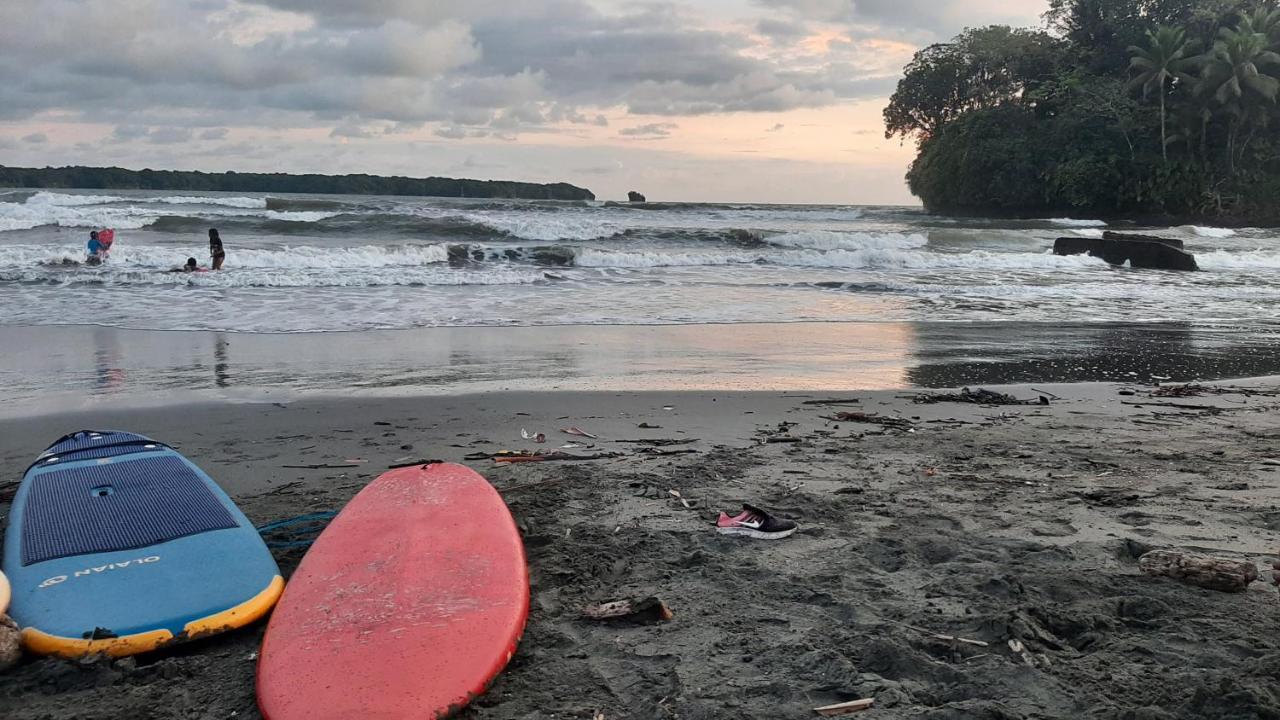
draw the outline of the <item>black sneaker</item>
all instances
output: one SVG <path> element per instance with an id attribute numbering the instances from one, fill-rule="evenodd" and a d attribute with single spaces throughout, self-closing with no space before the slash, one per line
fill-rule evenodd
<path id="1" fill-rule="evenodd" d="M 762 509 L 744 503 L 742 513 L 732 518 L 722 511 L 717 524 L 717 532 L 721 534 L 746 536 L 758 539 L 776 540 L 788 537 L 797 531 L 798 525 L 793 521 L 776 518 Z"/>

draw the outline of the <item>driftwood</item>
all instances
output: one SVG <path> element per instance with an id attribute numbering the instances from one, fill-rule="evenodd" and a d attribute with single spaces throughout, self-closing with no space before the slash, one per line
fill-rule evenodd
<path id="1" fill-rule="evenodd" d="M 860 399 L 856 398 L 834 398 L 830 399 L 811 400 L 802 402 L 802 405 L 835 405 L 860 404 Z"/>
<path id="2" fill-rule="evenodd" d="M 1144 554 L 1139 560 L 1139 566 L 1146 574 L 1171 577 L 1187 583 L 1210 589 L 1232 593 L 1245 591 L 1250 583 L 1258 579 L 1258 570 L 1252 562 L 1167 550 L 1157 550 Z"/>
<path id="3" fill-rule="evenodd" d="M 870 709 L 874 703 L 874 699 L 870 698 L 816 708 L 813 710 L 820 715 L 830 717 L 845 715 L 864 711 Z"/>
<path id="4" fill-rule="evenodd" d="M 980 388 L 974 391 L 969 388 L 963 388 L 959 393 L 924 393 L 916 395 L 913 400 L 916 404 L 931 404 L 943 402 L 948 402 L 990 405 L 1050 405 L 1048 397 L 1042 396 L 1034 400 L 1022 400 L 1011 395 Z"/>
<path id="5" fill-rule="evenodd" d="M 909 429 L 914 427 L 913 423 L 906 419 L 898 417 L 882 417 L 874 413 L 854 412 L 840 412 L 833 416 L 823 418 L 831 421 L 842 422 L 852 422 L 872 424 L 901 429 Z"/>
<path id="6" fill-rule="evenodd" d="M 673 613 L 662 601 L 655 597 L 649 597 L 641 599 L 627 599 L 584 608 L 582 612 L 583 617 L 594 620 L 616 620 L 623 619 L 643 622 L 648 621 L 669 621 L 673 619 Z"/>

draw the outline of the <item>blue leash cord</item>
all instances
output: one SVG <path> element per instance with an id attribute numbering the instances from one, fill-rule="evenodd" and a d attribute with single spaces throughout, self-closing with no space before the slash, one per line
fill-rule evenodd
<path id="1" fill-rule="evenodd" d="M 326 511 L 303 515 L 269 523 L 259 526 L 256 529 L 266 542 L 268 548 L 283 548 L 306 547 L 312 544 L 317 536 L 337 513 L 333 511 Z M 285 528 L 303 524 L 319 525 L 314 527 L 307 527 L 276 533 L 286 537 L 299 538 L 306 535 L 312 536 L 307 538 L 275 541 L 266 540 L 267 536 Z"/>

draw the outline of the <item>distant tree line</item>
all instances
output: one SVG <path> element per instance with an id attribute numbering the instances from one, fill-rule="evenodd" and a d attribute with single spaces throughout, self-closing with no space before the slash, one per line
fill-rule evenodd
<path id="1" fill-rule="evenodd" d="M 918 142 L 918 154 L 907 175 L 910 188 L 932 212 L 1021 215 L 1068 212 L 1102 215 L 1165 215 L 1280 223 L 1280 10 L 1269 0 L 1051 0 L 1044 31 L 996 26 L 967 30 L 948 43 L 929 46 L 915 55 L 884 113 L 887 137 L 911 138 Z"/>
<path id="2" fill-rule="evenodd" d="M 25 168 L 0 166 L 0 186 L 27 188 L 131 189 L 148 190 L 340 194 L 572 200 L 595 200 L 592 191 L 565 183 L 545 184 L 441 178 L 415 178 L 361 174 L 335 175 L 269 173 L 208 173 L 196 171 L 132 170 L 115 167 L 95 167 L 73 166 L 54 168 Z"/>

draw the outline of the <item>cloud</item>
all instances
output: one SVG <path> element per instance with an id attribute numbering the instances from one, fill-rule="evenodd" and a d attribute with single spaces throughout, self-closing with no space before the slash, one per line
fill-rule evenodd
<path id="1" fill-rule="evenodd" d="M 366 139 L 376 137 L 379 133 L 375 130 L 359 123 L 349 122 L 333 128 L 329 136 L 335 138 L 354 139 Z"/>
<path id="2" fill-rule="evenodd" d="M 226 138 L 229 132 L 228 128 L 221 127 L 219 128 L 210 128 L 202 131 L 199 136 L 199 140 L 222 140 Z"/>
<path id="3" fill-rule="evenodd" d="M 786 126 L 782 123 L 778 123 L 770 128 L 766 129 L 766 132 L 778 132 L 782 131 Z"/>
<path id="4" fill-rule="evenodd" d="M 756 4 L 770 9 L 790 11 L 794 17 L 824 22 L 841 22 L 877 26 L 882 35 L 887 28 L 913 31 L 926 30 L 938 38 L 950 37 L 969 26 L 998 23 L 1034 26 L 1047 8 L 1046 0 L 755 0 Z"/>
<path id="5" fill-rule="evenodd" d="M 433 134 L 439 137 L 449 139 L 462 139 L 467 137 L 468 133 L 465 128 L 454 126 L 447 126 L 436 129 Z"/>
<path id="6" fill-rule="evenodd" d="M 141 126 L 330 127 L 334 124 L 382 122 L 413 125 L 435 122 L 474 127 L 496 122 L 507 132 L 521 132 L 546 124 L 606 125 L 605 112 L 616 108 L 667 115 L 768 111 L 820 106 L 881 91 L 883 85 L 858 84 L 857 79 L 893 77 L 903 63 L 853 45 L 798 57 L 793 49 L 771 48 L 760 36 L 802 38 L 806 21 L 794 17 L 764 18 L 753 27 L 709 22 L 689 5 L 655 4 L 613 9 L 583 0 L 514 4 L 496 1 L 340 0 L 129 0 L 129 12 L 121 12 L 119 0 L 45 0 L 0 4 L 0 120 L 23 119 L 51 111 L 75 119 Z M 104 52 L 84 37 L 111 37 L 111 52 Z"/>
<path id="7" fill-rule="evenodd" d="M 183 143 L 191 141 L 193 136 L 193 132 L 190 128 L 169 127 L 152 129 L 147 136 L 147 141 L 154 144 L 172 144 Z"/>
<path id="8" fill-rule="evenodd" d="M 633 127 L 620 129 L 618 134 L 621 136 L 648 139 L 656 139 L 669 137 L 674 129 L 679 128 L 676 123 L 665 122 L 661 123 L 654 123 Z"/>
<path id="9" fill-rule="evenodd" d="M 22 142 L 29 144 L 43 144 L 48 142 L 48 138 L 46 134 L 42 132 L 38 132 L 29 134 L 21 138 Z"/>

